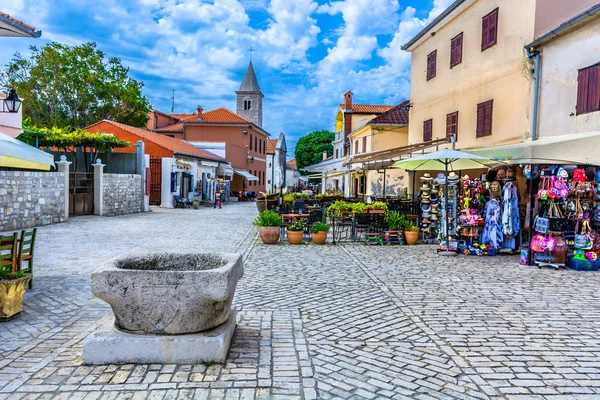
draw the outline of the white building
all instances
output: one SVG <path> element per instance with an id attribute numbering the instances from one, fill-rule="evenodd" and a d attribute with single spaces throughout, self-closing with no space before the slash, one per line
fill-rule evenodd
<path id="1" fill-rule="evenodd" d="M 287 147 L 284 133 L 280 133 L 277 139 L 267 139 L 266 158 L 266 190 L 270 193 L 278 193 L 282 188 L 286 188 L 288 185 L 286 181 L 286 171 Z"/>
<path id="2" fill-rule="evenodd" d="M 295 159 L 290 159 L 286 164 L 286 185 L 288 192 L 295 191 L 298 186 L 300 182 L 300 174 L 297 168 Z"/>

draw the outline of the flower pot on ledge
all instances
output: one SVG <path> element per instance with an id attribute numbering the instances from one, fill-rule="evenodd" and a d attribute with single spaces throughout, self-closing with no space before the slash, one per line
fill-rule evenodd
<path id="1" fill-rule="evenodd" d="M 275 244 L 279 241 L 281 232 L 280 227 L 276 226 L 274 227 L 259 227 L 259 235 L 261 239 L 264 244 Z"/>
<path id="2" fill-rule="evenodd" d="M 325 244 L 327 239 L 328 232 L 326 231 L 321 231 L 317 233 L 311 233 L 311 237 L 314 244 L 321 245 Z"/>
<path id="3" fill-rule="evenodd" d="M 408 230 L 404 232 L 407 246 L 408 245 L 413 245 L 417 243 L 419 235 L 419 231 L 408 231 Z"/>

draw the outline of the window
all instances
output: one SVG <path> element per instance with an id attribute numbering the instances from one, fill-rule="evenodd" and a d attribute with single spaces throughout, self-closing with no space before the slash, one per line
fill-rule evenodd
<path id="1" fill-rule="evenodd" d="M 424 120 L 423 131 L 423 141 L 431 141 L 432 139 L 432 119 L 430 119 L 425 121 Z"/>
<path id="2" fill-rule="evenodd" d="M 253 148 L 253 137 L 251 133 L 250 135 L 250 150 L 254 149 Z"/>
<path id="3" fill-rule="evenodd" d="M 259 140 L 259 151 L 257 152 L 262 153 L 262 149 L 263 141 L 261 140 Z"/>
<path id="4" fill-rule="evenodd" d="M 488 136 L 492 134 L 492 126 L 493 104 L 493 99 L 488 101 L 484 102 L 477 105 L 477 118 L 476 137 L 483 137 Z"/>
<path id="5" fill-rule="evenodd" d="M 600 64 L 595 65 L 584 69 L 579 70 L 578 77 L 577 105 L 576 110 L 577 115 L 596 111 L 600 111 Z"/>
<path id="6" fill-rule="evenodd" d="M 339 158 L 339 149 L 336 148 L 335 151 L 335 157 L 336 159 Z"/>
<path id="7" fill-rule="evenodd" d="M 358 154 L 359 144 L 358 140 L 356 140 L 355 143 L 354 154 Z"/>
<path id="8" fill-rule="evenodd" d="M 365 135 L 362 139 L 362 151 L 364 154 L 367 150 L 367 138 Z"/>
<path id="9" fill-rule="evenodd" d="M 245 111 L 250 110 L 252 109 L 251 100 L 249 99 L 244 99 L 244 103 L 243 106 Z"/>
<path id="10" fill-rule="evenodd" d="M 459 111 L 448 114 L 447 113 L 446 129 L 446 133 L 447 137 L 455 136 L 455 139 L 457 139 L 458 129 L 458 112 Z"/>
<path id="11" fill-rule="evenodd" d="M 258 139 L 256 136 L 254 139 L 254 146 L 256 151 L 258 151 L 257 141 Z"/>
<path id="12" fill-rule="evenodd" d="M 437 54 L 437 50 L 435 50 L 427 56 L 427 80 L 429 80 L 436 76 L 436 68 Z"/>
<path id="13" fill-rule="evenodd" d="M 482 18 L 482 42 L 481 47 L 483 51 L 493 46 L 497 43 L 498 29 L 498 13 L 499 9 L 497 8 Z"/>
<path id="14" fill-rule="evenodd" d="M 462 31 L 461 33 L 452 39 L 451 40 L 450 63 L 451 68 L 461 63 L 462 61 L 463 36 Z"/>

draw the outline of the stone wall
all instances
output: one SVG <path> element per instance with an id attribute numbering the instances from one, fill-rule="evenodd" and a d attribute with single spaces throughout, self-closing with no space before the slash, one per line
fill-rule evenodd
<path id="1" fill-rule="evenodd" d="M 141 186 L 141 175 L 135 174 L 103 174 L 103 195 L 104 199 L 103 214 L 107 216 L 112 216 L 142 212 L 141 203 L 143 194 Z"/>
<path id="2" fill-rule="evenodd" d="M 64 222 L 65 210 L 65 178 L 63 172 L 4 171 L 0 171 L 0 231 L 8 231 L 55 223 Z"/>

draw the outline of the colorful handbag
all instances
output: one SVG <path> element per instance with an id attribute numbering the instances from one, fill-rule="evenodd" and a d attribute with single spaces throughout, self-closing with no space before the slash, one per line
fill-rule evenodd
<path id="1" fill-rule="evenodd" d="M 576 182 L 585 182 L 587 179 L 585 170 L 583 168 L 579 168 L 574 170 L 572 180 Z"/>

